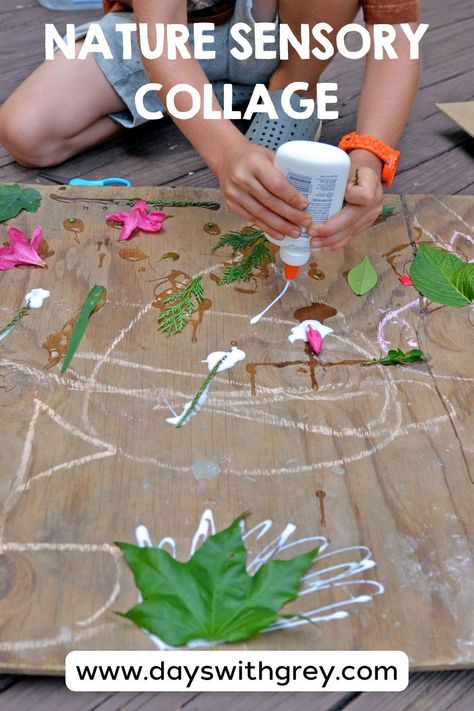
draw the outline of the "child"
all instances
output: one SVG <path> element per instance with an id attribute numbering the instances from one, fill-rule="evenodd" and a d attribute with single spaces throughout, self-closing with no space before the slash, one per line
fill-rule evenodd
<path id="1" fill-rule="evenodd" d="M 21 164 L 29 167 L 54 165 L 143 121 L 135 108 L 134 95 L 139 86 L 151 82 L 162 84 L 161 99 L 179 82 L 194 86 L 202 96 L 203 85 L 212 82 L 219 96 L 224 81 L 232 82 L 241 100 L 248 99 L 255 83 L 268 83 L 279 117 L 274 122 L 257 115 L 245 136 L 226 118 L 209 121 L 199 114 L 188 120 L 173 119 L 217 176 L 228 208 L 277 238 L 287 235 L 299 236 L 302 226 L 308 230 L 314 247 L 340 250 L 351 238 L 369 228 L 381 212 L 383 196 L 381 176 L 383 162 L 369 145 L 358 137 L 350 153 L 352 168 L 343 210 L 323 225 L 311 225 L 306 199 L 275 170 L 273 149 L 286 139 L 314 139 L 320 126 L 315 116 L 294 122 L 277 106 L 283 87 L 294 81 L 307 82 L 312 89 L 306 93 L 311 97 L 327 62 L 312 58 L 304 61 L 292 50 L 287 60 L 234 60 L 230 54 L 230 27 L 236 22 L 274 22 L 276 17 L 296 32 L 299 25 L 326 22 L 334 28 L 333 38 L 340 27 L 352 22 L 360 6 L 359 0 L 314 0 L 307 2 L 287 0 L 103 0 L 107 13 L 101 22 L 115 60 L 104 60 L 101 55 L 89 54 L 85 60 L 68 60 L 60 53 L 37 69 L 8 99 L 0 111 L 0 141 Z M 360 135 L 371 136 L 392 147 L 399 139 L 416 93 L 420 63 L 409 58 L 409 43 L 400 30 L 394 44 L 399 59 L 376 60 L 369 53 L 355 131 Z M 123 61 L 115 22 L 149 23 L 149 43 L 153 47 L 155 23 L 191 24 L 196 21 L 215 22 L 216 60 L 176 59 L 142 59 L 137 43 L 132 61 Z M 415 23 L 418 19 L 418 0 L 361 0 L 368 31 L 376 23 Z M 189 99 L 181 95 L 175 100 L 178 110 L 189 109 Z M 153 108 L 162 105 L 157 95 L 152 95 Z M 213 108 L 220 109 L 216 97 Z"/>

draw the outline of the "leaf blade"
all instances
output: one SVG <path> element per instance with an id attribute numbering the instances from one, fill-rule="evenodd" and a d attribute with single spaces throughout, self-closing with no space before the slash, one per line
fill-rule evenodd
<path id="1" fill-rule="evenodd" d="M 457 308 L 470 304 L 474 298 L 474 264 L 466 263 L 450 252 L 427 245 L 421 244 L 418 249 L 416 257 L 410 268 L 410 277 L 416 289 L 425 297 L 437 303 Z"/>
<path id="2" fill-rule="evenodd" d="M 289 560 L 270 561 L 262 565 L 253 577 L 248 575 L 246 567 L 247 552 L 242 537 L 241 522 L 243 517 L 239 517 L 228 528 L 209 537 L 186 564 L 175 561 L 165 550 L 142 548 L 124 543 L 118 543 L 132 572 L 143 601 L 122 615 L 144 629 L 158 636 L 171 646 L 180 646 L 194 639 L 235 642 L 244 640 L 256 634 L 276 620 L 281 607 L 297 596 L 302 577 L 313 563 L 318 551 L 313 550 Z"/>
<path id="3" fill-rule="evenodd" d="M 40 205 L 41 201 L 41 194 L 35 188 L 21 188 L 19 184 L 0 185 L 0 223 L 17 216 L 23 210 L 31 212 L 36 212 Z"/>
<path id="4" fill-rule="evenodd" d="M 369 258 L 366 255 L 362 260 L 349 271 L 347 277 L 347 282 L 354 293 L 358 296 L 364 295 L 373 289 L 378 282 L 378 276 L 375 268 Z"/>
<path id="5" fill-rule="evenodd" d="M 75 325 L 73 329 L 64 360 L 61 367 L 61 375 L 67 370 L 83 337 L 90 318 L 97 308 L 106 291 L 103 286 L 95 285 L 90 291 L 80 311 Z"/>

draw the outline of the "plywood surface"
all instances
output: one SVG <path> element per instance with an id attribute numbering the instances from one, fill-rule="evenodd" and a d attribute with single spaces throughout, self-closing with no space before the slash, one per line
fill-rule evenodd
<path id="1" fill-rule="evenodd" d="M 169 218 L 162 234 L 137 236 L 130 244 L 150 257 L 134 263 L 119 256 L 118 232 L 104 222 L 113 205 L 81 200 L 124 196 L 220 199 L 215 190 L 137 188 L 133 190 L 54 189 L 55 194 L 80 200 L 69 202 L 52 201 L 46 188 L 39 213 L 19 216 L 13 223 L 27 231 L 42 223 L 49 249 L 48 270 L 18 269 L 2 274 L 1 318 L 6 322 L 33 286 L 52 290 L 44 309 L 24 319 L 0 346 L 1 465 L 0 488 L 3 505 L 0 569 L 0 665 L 4 670 L 60 672 L 69 649 L 152 649 L 151 640 L 112 612 L 126 609 L 137 600 L 132 580 L 112 543 L 116 540 L 134 541 L 135 526 L 145 523 L 155 544 L 167 535 L 176 540 L 178 558 L 185 559 L 205 510 L 220 529 L 249 509 L 248 529 L 271 520 L 247 538 L 252 560 L 284 531 L 292 553 L 305 549 L 304 537 L 325 537 L 314 589 L 293 605 L 295 612 L 318 611 L 319 627 L 303 625 L 262 635 L 248 645 L 252 648 L 293 649 L 403 649 L 417 669 L 473 666 L 474 654 L 472 559 L 473 514 L 472 433 L 472 333 L 468 309 L 455 310 L 423 304 L 413 289 L 401 286 L 396 273 L 405 271 L 419 240 L 439 242 L 472 259 L 474 204 L 473 198 L 389 197 L 398 214 L 354 242 L 344 253 L 319 254 L 317 260 L 325 280 L 315 281 L 304 272 L 280 306 L 254 328 L 247 321 L 277 294 L 283 283 L 278 268 L 249 285 L 251 294 L 219 286 L 209 277 L 229 255 L 209 255 L 214 239 L 202 229 L 210 219 L 226 231 L 243 225 L 234 215 L 195 208 L 166 208 Z M 191 276 L 202 274 L 207 298 L 212 301 L 192 341 L 193 327 L 169 339 L 156 331 L 159 311 L 153 306 L 173 268 Z M 58 366 L 47 369 L 48 353 L 42 344 L 71 318 L 95 282 L 107 287 L 107 304 L 93 317 L 69 372 L 61 377 Z M 207 406 L 181 431 L 167 425 L 168 401 L 178 409 L 191 398 L 206 372 L 201 362 L 211 351 L 228 349 L 234 341 L 247 353 L 247 360 L 216 378 Z M 314 303 L 332 307 L 326 323 L 334 329 L 319 360 L 310 360 L 301 342 L 287 342 L 297 311 Z M 353 362 L 375 357 L 390 346 L 408 349 L 419 342 L 428 362 L 393 368 L 364 368 Z M 367 253 L 381 275 L 378 288 L 364 298 L 352 295 L 343 273 Z M 209 481 L 195 476 L 192 464 L 211 460 L 221 473 Z M 70 216 L 82 220 L 86 229 L 75 237 L 62 226 Z M 181 255 L 174 264 L 159 260 L 169 250 Z"/>

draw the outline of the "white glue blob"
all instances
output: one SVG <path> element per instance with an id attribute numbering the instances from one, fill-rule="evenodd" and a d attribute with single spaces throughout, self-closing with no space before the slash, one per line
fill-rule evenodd
<path id="1" fill-rule="evenodd" d="M 50 296 L 50 291 L 41 288 L 37 288 L 32 290 L 26 294 L 25 299 L 26 303 L 33 309 L 37 309 L 42 307 L 44 300 Z"/>
<path id="2" fill-rule="evenodd" d="M 287 281 L 284 288 L 280 294 L 260 313 L 254 317 L 250 320 L 250 324 L 253 325 L 259 322 L 264 315 L 282 298 L 288 289 L 292 281 Z"/>
<path id="3" fill-rule="evenodd" d="M 306 320 L 291 329 L 291 333 L 288 339 L 291 343 L 293 343 L 298 340 L 302 340 L 308 343 L 308 340 L 306 331 L 308 326 L 311 326 L 314 330 L 318 331 L 323 339 L 327 336 L 333 333 L 333 329 L 323 324 L 316 320 Z"/>
<path id="4" fill-rule="evenodd" d="M 219 361 L 224 359 L 216 372 L 221 372 L 233 367 L 239 362 L 245 359 L 246 355 L 243 351 L 233 345 L 230 352 L 224 351 L 217 351 L 210 354 L 201 362 L 207 363 L 209 372 L 213 369 Z M 207 399 L 211 383 L 210 383 L 201 394 L 193 411 L 188 414 L 192 401 L 186 403 L 181 414 L 173 417 L 167 418 L 166 421 L 170 424 L 177 425 L 181 422 L 182 425 L 187 424 L 203 407 Z"/>

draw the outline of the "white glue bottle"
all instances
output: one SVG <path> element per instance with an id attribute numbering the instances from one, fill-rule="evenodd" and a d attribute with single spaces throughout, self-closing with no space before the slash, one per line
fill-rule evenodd
<path id="1" fill-rule="evenodd" d="M 279 172 L 307 198 L 308 202 L 307 212 L 311 215 L 313 224 L 323 223 L 342 209 L 351 165 L 350 159 L 346 152 L 336 147 L 318 141 L 288 141 L 279 147 L 276 153 L 275 166 Z M 267 237 L 271 242 L 280 247 L 280 256 L 284 264 L 285 277 L 288 281 L 295 279 L 301 267 L 309 261 L 312 251 L 310 236 L 303 230 L 299 238 L 285 237 L 282 241 Z"/>

